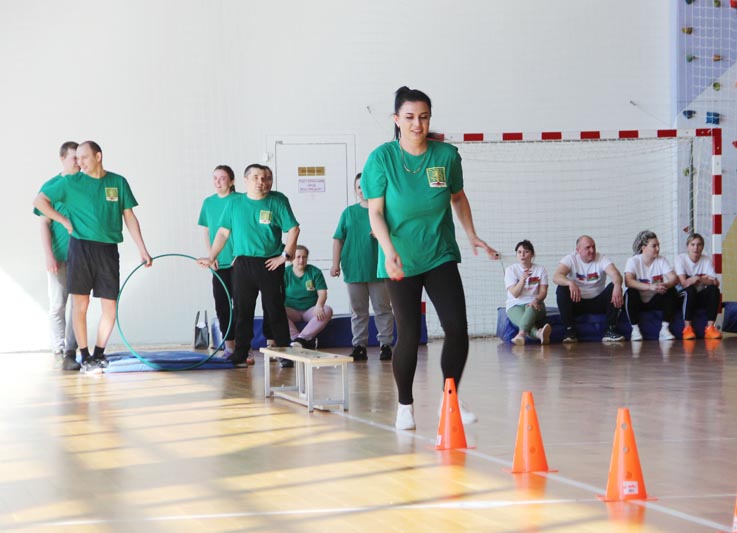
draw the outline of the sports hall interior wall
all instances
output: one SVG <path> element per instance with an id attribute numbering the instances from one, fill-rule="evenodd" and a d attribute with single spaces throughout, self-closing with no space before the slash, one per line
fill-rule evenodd
<path id="1" fill-rule="evenodd" d="M 434 131 L 513 131 L 672 128 L 677 111 L 674 83 L 675 2 L 605 1 L 572 0 L 567 2 L 405 1 L 344 2 L 337 0 L 311 2 L 153 1 L 51 3 L 33 0 L 3 4 L 0 20 L 0 82 L 2 86 L 0 143 L 6 165 L 0 280 L 1 351 L 43 349 L 46 345 L 46 282 L 37 221 L 31 214 L 31 202 L 42 182 L 58 172 L 57 147 L 66 140 L 96 139 L 104 150 L 104 166 L 127 177 L 140 204 L 136 209 L 150 253 L 203 254 L 202 230 L 195 224 L 202 199 L 212 193 L 211 172 L 216 164 L 229 163 L 240 176 L 247 163 L 262 161 L 269 134 L 321 135 L 348 134 L 355 137 L 355 164 L 360 168 L 371 150 L 392 137 L 393 90 L 404 84 L 425 90 L 434 100 Z M 164 282 L 154 272 L 125 298 L 131 327 L 146 342 L 188 341 L 195 310 L 210 307 L 208 278 L 183 261 Z M 121 273 L 125 276 L 139 259 L 129 235 L 121 248 Z M 348 310 L 342 282 L 330 278 L 330 299 L 339 313 Z M 494 244 L 494 233 L 482 236 Z"/>

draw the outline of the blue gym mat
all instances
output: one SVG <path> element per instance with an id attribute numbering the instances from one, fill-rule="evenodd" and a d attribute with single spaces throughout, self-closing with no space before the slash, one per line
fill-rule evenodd
<path id="1" fill-rule="evenodd" d="M 140 351 L 139 355 L 152 363 L 158 365 L 161 369 L 154 368 L 146 364 L 129 352 L 119 352 L 106 355 L 109 362 L 108 368 L 103 369 L 105 373 L 157 371 L 163 370 L 170 371 L 187 369 L 206 358 L 207 354 L 190 351 L 160 351 L 146 352 Z M 220 369 L 230 369 L 234 368 L 232 363 L 222 358 L 222 353 L 218 353 L 208 361 L 197 368 L 205 370 Z"/>

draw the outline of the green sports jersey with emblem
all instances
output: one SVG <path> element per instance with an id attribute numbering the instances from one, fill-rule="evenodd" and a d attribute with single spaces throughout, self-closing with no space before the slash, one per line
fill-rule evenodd
<path id="1" fill-rule="evenodd" d="M 456 240 L 451 205 L 451 195 L 463 190 L 461 158 L 456 147 L 442 142 L 428 141 L 428 150 L 420 156 L 414 156 L 402 150 L 397 140 L 380 146 L 370 154 L 364 168 L 361 180 L 361 188 L 365 197 L 371 199 L 385 197 L 384 215 L 392 242 L 401 259 L 405 276 L 411 276 L 421 274 L 449 261 L 461 262 L 461 256 Z M 379 248 L 377 271 L 380 278 L 387 278 L 384 252 Z"/>
<path id="2" fill-rule="evenodd" d="M 302 311 L 306 310 L 312 307 L 317 303 L 318 297 L 317 290 L 327 290 L 327 285 L 323 274 L 319 268 L 308 264 L 303 275 L 299 278 L 294 271 L 293 266 L 288 266 L 285 270 L 284 276 L 285 286 L 285 306 L 293 308 Z"/>

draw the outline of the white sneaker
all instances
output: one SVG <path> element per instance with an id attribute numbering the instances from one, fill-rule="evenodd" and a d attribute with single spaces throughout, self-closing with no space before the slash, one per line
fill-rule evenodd
<path id="1" fill-rule="evenodd" d="M 669 325 L 665 322 L 661 327 L 661 329 L 659 335 L 659 340 L 674 340 L 675 336 L 671 333 L 669 329 Z"/>
<path id="2" fill-rule="evenodd" d="M 413 404 L 408 405 L 398 404 L 395 426 L 397 429 L 404 430 L 412 430 L 416 429 L 413 411 Z"/>
<path id="3" fill-rule="evenodd" d="M 640 330 L 638 325 L 633 325 L 632 328 L 630 341 L 642 341 L 643 338 Z"/>
<path id="4" fill-rule="evenodd" d="M 518 333 L 512 340 L 511 342 L 516 345 L 520 346 L 525 345 L 525 337 L 522 333 Z"/>
<path id="5" fill-rule="evenodd" d="M 459 401 L 459 404 L 462 422 L 465 425 L 463 426 L 472 424 L 478 421 L 477 416 L 471 411 L 469 409 L 466 403 L 462 401 Z M 438 417 L 440 417 L 442 413 L 443 398 L 441 396 L 441 401 L 438 410 Z"/>
<path id="6" fill-rule="evenodd" d="M 539 328 L 537 335 L 540 341 L 541 345 L 548 345 L 550 342 L 550 337 L 552 329 L 550 325 L 546 323 L 546 324 Z"/>

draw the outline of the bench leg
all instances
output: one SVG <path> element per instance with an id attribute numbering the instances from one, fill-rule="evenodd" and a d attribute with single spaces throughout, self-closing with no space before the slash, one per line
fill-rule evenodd
<path id="1" fill-rule="evenodd" d="M 265 393 L 265 397 L 268 398 L 272 395 L 270 380 L 270 358 L 269 354 L 264 353 L 264 379 Z"/>
<path id="2" fill-rule="evenodd" d="M 349 408 L 349 388 L 347 372 L 347 364 L 341 364 L 342 374 L 343 396 L 343 410 L 347 411 Z"/>
<path id="3" fill-rule="evenodd" d="M 313 402 L 314 400 L 313 395 L 314 391 L 313 382 L 313 365 L 305 365 L 304 372 L 305 370 L 305 384 L 307 400 L 307 404 L 308 412 L 312 412 L 314 408 L 313 407 Z"/>

